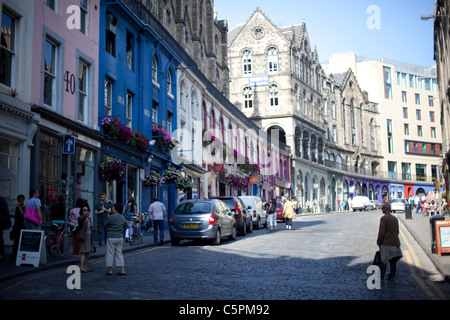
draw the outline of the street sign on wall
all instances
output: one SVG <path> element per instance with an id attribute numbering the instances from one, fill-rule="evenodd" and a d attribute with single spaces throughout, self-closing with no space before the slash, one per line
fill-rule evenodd
<path id="1" fill-rule="evenodd" d="M 73 136 L 64 136 L 63 147 L 63 154 L 69 154 L 73 155 L 75 152 L 75 137 Z"/>

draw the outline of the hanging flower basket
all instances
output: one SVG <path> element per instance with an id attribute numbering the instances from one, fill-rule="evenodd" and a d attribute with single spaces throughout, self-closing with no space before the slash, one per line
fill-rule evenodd
<path id="1" fill-rule="evenodd" d="M 119 128 L 118 124 L 119 122 L 117 118 L 106 117 L 101 120 L 101 125 L 105 134 L 114 139 L 117 139 L 119 135 Z"/>
<path id="2" fill-rule="evenodd" d="M 168 184 L 178 184 L 181 178 L 181 172 L 173 167 L 171 166 L 169 166 L 163 173 L 162 177 L 163 177 L 165 183 Z"/>
<path id="3" fill-rule="evenodd" d="M 145 153 L 147 150 L 149 146 L 149 139 L 145 136 L 141 134 L 140 133 L 139 129 L 134 132 L 133 133 L 130 143 L 130 146 L 139 151 L 143 153 Z"/>
<path id="4" fill-rule="evenodd" d="M 186 193 L 192 190 L 192 182 L 190 178 L 188 177 L 181 177 L 178 182 L 177 184 L 177 188 Z"/>
<path id="5" fill-rule="evenodd" d="M 173 145 L 172 144 L 172 138 L 171 134 L 167 132 L 165 128 L 160 124 L 152 124 L 152 136 L 155 136 L 154 140 L 156 140 L 155 146 L 163 149 L 167 152 L 171 152 L 170 151 Z"/>
<path id="6" fill-rule="evenodd" d="M 248 188 L 248 181 L 244 178 L 241 177 L 233 174 L 228 176 L 228 182 L 229 184 L 239 188 L 241 189 L 245 189 Z"/>
<path id="7" fill-rule="evenodd" d="M 152 169 L 150 173 L 146 173 L 145 177 L 143 181 L 143 185 L 145 188 L 149 188 L 153 187 L 158 186 L 164 183 L 164 179 L 155 171 L 153 170 Z"/>
<path id="8" fill-rule="evenodd" d="M 101 163 L 100 168 L 100 175 L 102 180 L 105 181 L 112 181 L 114 180 L 121 181 L 124 179 L 126 171 L 126 165 L 122 163 L 123 162 L 118 159 L 107 159 L 105 162 Z"/>

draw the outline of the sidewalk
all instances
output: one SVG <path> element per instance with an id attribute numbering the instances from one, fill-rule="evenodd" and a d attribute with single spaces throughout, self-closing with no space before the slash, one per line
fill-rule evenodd
<path id="1" fill-rule="evenodd" d="M 432 253 L 432 242 L 430 216 L 424 216 L 421 214 L 415 214 L 413 211 L 412 215 L 412 219 L 407 220 L 404 213 L 398 214 L 394 213 L 405 226 L 419 244 L 424 250 L 430 258 L 438 270 L 444 277 L 446 282 L 450 282 L 450 254 L 443 254 L 440 256 L 436 253 Z M 449 220 L 449 216 L 445 216 L 445 220 Z"/>
<path id="2" fill-rule="evenodd" d="M 59 267 L 73 265 L 79 265 L 80 257 L 79 255 L 72 255 L 68 258 L 58 257 L 48 261 L 46 265 L 41 264 L 37 267 L 30 265 L 24 265 L 16 266 L 16 259 L 12 259 L 12 243 L 9 238 L 9 230 L 4 230 L 3 235 L 5 243 L 5 256 L 3 260 L 0 260 L 0 282 L 17 276 L 31 274 L 37 271 L 48 270 Z M 128 252 L 148 247 L 155 246 L 153 239 L 153 234 L 144 233 L 142 240 L 142 244 L 138 244 L 136 243 L 132 245 L 124 241 L 123 250 L 124 254 Z M 106 248 L 104 244 L 100 247 L 96 248 L 96 252 L 90 254 L 89 261 L 105 257 Z M 170 237 L 169 230 L 165 230 L 164 244 L 170 242 Z"/>

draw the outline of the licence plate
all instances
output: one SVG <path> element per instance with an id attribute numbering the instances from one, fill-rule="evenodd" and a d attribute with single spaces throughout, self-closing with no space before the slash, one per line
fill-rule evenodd
<path id="1" fill-rule="evenodd" d="M 198 224 L 184 224 L 184 228 L 198 228 Z"/>

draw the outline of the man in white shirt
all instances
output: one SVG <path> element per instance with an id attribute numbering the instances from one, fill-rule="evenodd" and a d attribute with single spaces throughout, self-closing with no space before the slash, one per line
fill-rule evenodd
<path id="1" fill-rule="evenodd" d="M 158 229 L 159 229 L 160 233 L 160 241 L 159 243 L 162 244 L 163 243 L 164 235 L 164 222 L 167 221 L 167 216 L 166 209 L 163 203 L 162 203 L 158 201 L 158 197 L 155 197 L 152 204 L 150 205 L 149 210 L 149 214 L 153 214 L 154 236 L 154 244 L 158 243 Z"/>

